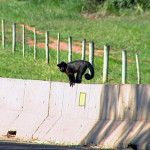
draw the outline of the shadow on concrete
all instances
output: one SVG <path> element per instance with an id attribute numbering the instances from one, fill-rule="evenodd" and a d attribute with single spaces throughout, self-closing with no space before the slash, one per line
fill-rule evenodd
<path id="1" fill-rule="evenodd" d="M 86 137 L 82 140 L 81 144 L 87 143 L 88 144 L 98 144 L 103 145 L 107 147 L 118 147 L 125 148 L 129 147 L 135 149 L 139 148 L 140 149 L 150 149 L 150 85 L 105 85 L 102 90 L 102 95 L 100 99 L 100 111 L 99 118 L 96 123 L 89 132 Z M 124 86 L 124 93 L 126 94 L 121 93 L 123 90 L 122 91 L 122 86 Z M 132 86 L 136 86 L 133 89 Z"/>

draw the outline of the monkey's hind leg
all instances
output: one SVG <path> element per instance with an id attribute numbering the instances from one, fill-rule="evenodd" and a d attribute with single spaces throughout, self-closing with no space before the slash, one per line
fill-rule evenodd
<path id="1" fill-rule="evenodd" d="M 81 73 L 77 73 L 76 79 L 76 83 L 81 83 L 82 79 L 82 74 Z"/>

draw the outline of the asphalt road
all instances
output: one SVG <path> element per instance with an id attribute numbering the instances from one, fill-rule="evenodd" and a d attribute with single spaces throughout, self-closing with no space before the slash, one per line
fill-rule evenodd
<path id="1" fill-rule="evenodd" d="M 26 143 L 10 142 L 4 141 L 0 141 L 0 150 L 93 150 L 97 148 L 86 147 L 76 146 L 66 146 L 50 145 L 36 144 Z"/>

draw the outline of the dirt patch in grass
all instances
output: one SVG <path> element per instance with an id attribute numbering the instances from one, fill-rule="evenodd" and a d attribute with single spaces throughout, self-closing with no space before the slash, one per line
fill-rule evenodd
<path id="1" fill-rule="evenodd" d="M 81 55 L 82 51 L 82 43 L 80 42 L 73 42 L 72 49 L 72 51 L 76 53 L 80 53 Z M 49 37 L 50 42 L 49 47 L 54 50 L 57 50 L 57 39 L 55 39 L 51 37 Z M 60 41 L 60 50 L 67 51 L 68 51 L 68 48 L 69 46 L 67 42 Z M 94 55 L 99 56 L 103 56 L 103 54 L 104 50 L 102 49 L 103 50 L 97 49 L 94 50 Z M 45 43 L 43 42 L 37 42 L 37 45 L 36 46 L 40 48 L 45 48 Z M 27 42 L 29 46 L 34 46 L 34 41 L 30 39 L 28 39 Z M 30 27 L 29 25 L 25 25 L 25 28 L 30 31 L 33 31 L 34 33 L 34 27 Z M 88 55 L 89 55 L 88 47 L 88 43 L 86 46 L 86 49 L 85 54 Z M 36 33 L 44 36 L 44 33 L 40 31 L 37 30 Z M 129 62 L 135 62 L 135 60 L 129 59 L 126 60 Z M 111 54 L 115 53 L 115 51 L 111 50 L 110 51 Z M 120 60 L 123 58 L 114 58 Z M 95 16 L 90 16 L 93 17 Z M 20 25 L 22 25 L 21 23 Z"/>

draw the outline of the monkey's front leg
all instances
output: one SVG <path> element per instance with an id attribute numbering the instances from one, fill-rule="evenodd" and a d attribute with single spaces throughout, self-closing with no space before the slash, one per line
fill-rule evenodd
<path id="1" fill-rule="evenodd" d="M 72 75 L 69 75 L 70 84 L 70 88 L 72 85 L 72 88 L 75 83 L 75 79 L 74 74 L 70 74 Z"/>

